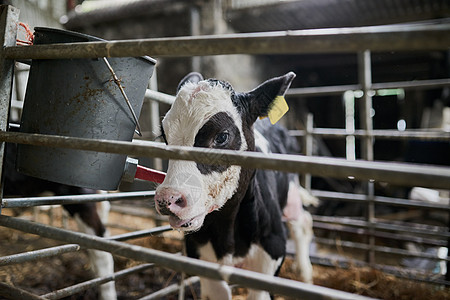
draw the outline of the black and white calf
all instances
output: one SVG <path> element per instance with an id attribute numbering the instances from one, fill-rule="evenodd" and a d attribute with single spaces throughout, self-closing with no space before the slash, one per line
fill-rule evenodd
<path id="1" fill-rule="evenodd" d="M 242 267 L 267 274 L 276 274 L 282 263 L 286 250 L 287 231 L 282 221 L 283 211 L 297 248 L 297 261 L 301 274 L 306 282 L 312 282 L 312 268 L 309 259 L 309 246 L 312 236 L 312 218 L 302 207 L 302 203 L 316 201 L 299 184 L 295 175 L 281 172 L 256 170 L 233 166 L 206 165 L 194 162 L 170 160 L 165 181 L 157 188 L 155 198 L 156 208 L 161 214 L 168 215 L 171 227 L 188 233 L 185 238 L 187 255 L 193 257 L 222 264 Z M 213 79 L 203 80 L 200 74 L 191 73 L 182 80 L 174 103 L 162 121 L 162 133 L 168 145 L 189 146 L 242 151 L 253 151 L 285 153 L 297 153 L 296 141 L 288 135 L 286 129 L 257 118 L 267 116 L 277 96 L 283 96 L 296 75 L 291 72 L 286 75 L 269 80 L 247 93 L 236 93 L 229 83 Z M 201 283 L 202 299 L 231 299 L 231 293 L 226 283 L 202 278 Z M 248 299 L 270 299 L 268 292 L 251 290 Z"/>

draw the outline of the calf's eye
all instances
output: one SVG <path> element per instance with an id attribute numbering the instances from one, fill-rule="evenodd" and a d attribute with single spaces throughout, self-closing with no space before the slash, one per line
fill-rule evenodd
<path id="1" fill-rule="evenodd" d="M 229 135 L 228 131 L 224 131 L 219 133 L 215 136 L 214 141 L 215 146 L 223 146 L 227 143 L 229 139 Z"/>

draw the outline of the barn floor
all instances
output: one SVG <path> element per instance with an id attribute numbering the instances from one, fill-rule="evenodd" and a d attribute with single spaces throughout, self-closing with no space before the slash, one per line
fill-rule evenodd
<path id="1" fill-rule="evenodd" d="M 314 266 L 314 284 L 381 299 L 420 299 L 435 300 L 450 299 L 450 289 L 438 286 L 401 279 L 367 268 L 361 268 L 343 269 Z M 0 267 L 0 281 L 41 295 L 71 285 L 88 280 L 93 277 L 86 251 L 82 250 L 74 253 L 67 253 L 57 257 L 43 259 L 30 263 Z M 177 282 L 179 275 L 170 270 L 155 267 L 140 273 L 129 275 L 116 281 L 116 287 L 119 299 L 137 299 L 173 283 Z M 0 226 L 0 256 L 49 247 L 58 245 L 59 242 L 9 229 Z M 131 243 L 175 253 L 181 250 L 182 242 L 175 232 L 162 237 L 151 237 L 131 241 Z M 110 217 L 110 224 L 117 224 L 109 229 L 112 235 L 126 232 L 123 227 L 136 230 L 145 228 L 148 224 L 148 219 L 111 212 Z M 116 271 L 139 264 L 131 260 L 120 257 L 115 257 Z M 296 279 L 292 269 L 291 259 L 287 259 L 282 269 L 280 276 L 292 279 Z M 88 300 L 97 298 L 97 292 L 92 289 L 66 299 Z M 198 299 L 198 285 L 187 288 L 187 299 Z M 54 208 L 53 213 L 54 225 L 60 226 L 62 213 L 60 208 Z M 245 299 L 245 288 L 237 288 L 233 291 L 234 299 Z M 40 213 L 38 217 L 40 222 L 49 224 L 48 215 Z M 70 220 L 69 229 L 76 229 L 75 224 Z M 26 212 L 21 216 L 31 218 L 31 212 Z M 14 213 L 4 208 L 3 213 L 9 215 Z M 286 298 L 280 297 L 275 297 L 279 300 Z M 178 299 L 174 296 L 167 299 Z"/>

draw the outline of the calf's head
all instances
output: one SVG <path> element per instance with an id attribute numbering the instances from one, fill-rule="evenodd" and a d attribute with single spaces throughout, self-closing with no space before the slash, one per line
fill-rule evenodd
<path id="1" fill-rule="evenodd" d="M 273 78 L 263 83 L 250 92 L 242 93 L 235 92 L 229 83 L 213 79 L 205 80 L 197 73 L 192 73 L 186 76 L 180 83 L 175 101 L 162 122 L 162 133 L 168 145 L 187 146 L 245 151 L 254 151 L 253 124 L 257 118 L 267 116 L 275 98 L 284 95 L 296 75 L 292 72 L 280 77 Z M 206 215 L 212 211 L 221 209 L 240 187 L 248 185 L 249 175 L 245 179 L 241 178 L 241 166 L 206 165 L 190 161 L 170 160 L 165 181 L 156 189 L 155 202 L 157 211 L 164 215 L 169 215 L 169 221 L 173 228 L 185 231 L 196 231 L 202 226 Z"/>

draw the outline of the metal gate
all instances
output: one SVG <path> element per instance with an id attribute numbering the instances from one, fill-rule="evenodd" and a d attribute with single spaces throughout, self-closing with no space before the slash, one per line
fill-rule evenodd
<path id="1" fill-rule="evenodd" d="M 362 249 L 368 253 L 367 264 L 411 278 L 449 285 L 448 278 L 429 278 L 417 276 L 377 264 L 374 253 L 380 252 L 439 260 L 449 262 L 449 257 L 438 257 L 424 253 L 412 253 L 405 250 L 376 246 L 375 237 L 380 236 L 396 239 L 400 236 L 397 232 L 405 233 L 409 238 L 420 235 L 417 241 L 432 240 L 434 244 L 446 246 L 450 236 L 448 227 L 428 227 L 376 221 L 374 205 L 392 205 L 437 210 L 448 212 L 449 206 L 374 196 L 373 182 L 386 182 L 403 186 L 417 186 L 440 189 L 450 189 L 450 168 L 444 167 L 373 161 L 373 139 L 417 137 L 450 141 L 449 132 L 429 133 L 407 132 L 399 133 L 374 131 L 370 114 L 372 91 L 384 87 L 371 83 L 370 51 L 425 50 L 449 50 L 450 24 L 401 25 L 346 29 L 301 30 L 297 31 L 169 38 L 45 45 L 21 47 L 16 46 L 16 33 L 18 18 L 18 10 L 9 6 L 1 6 L 0 37 L 3 47 L 0 53 L 0 142 L 0 163 L 3 159 L 5 142 L 56 147 L 114 153 L 143 157 L 190 160 L 199 162 L 267 169 L 306 174 L 306 186 L 308 186 L 308 176 L 343 178 L 351 177 L 358 181 L 366 182 L 366 194 L 346 194 L 322 191 L 312 191 L 319 198 L 367 203 L 368 216 L 365 220 L 314 216 L 316 229 L 339 230 L 352 233 L 363 233 L 368 236 L 367 243 L 346 242 L 342 246 Z M 310 124 L 305 132 L 292 131 L 293 135 L 304 135 L 307 147 L 306 156 L 273 154 L 270 158 L 260 153 L 248 153 L 169 146 L 153 142 L 136 143 L 7 132 L 14 61 L 25 59 L 86 58 L 152 55 L 156 57 L 172 57 L 229 54 L 285 54 L 359 52 L 360 82 L 352 86 L 293 90 L 292 94 L 302 94 L 341 93 L 358 90 L 362 91 L 364 130 L 345 132 L 337 130 L 314 128 Z M 134 268 L 123 270 L 106 278 L 100 278 L 39 297 L 0 282 L 0 288 L 7 291 L 11 298 L 48 299 L 57 299 L 155 265 L 185 273 L 223 280 L 251 288 L 264 289 L 276 294 L 306 299 L 367 299 L 361 296 L 224 266 L 128 244 L 120 241 L 170 230 L 165 226 L 105 239 L 27 221 L 17 218 L 0 215 L 0 225 L 66 242 L 68 245 L 0 258 L 0 265 L 30 261 L 71 251 L 75 251 L 82 247 L 106 251 L 129 258 L 147 262 Z M 364 160 L 349 160 L 326 157 L 309 157 L 312 137 L 321 135 L 341 137 L 353 136 L 364 139 Z M 149 199 L 154 195 L 154 191 L 142 192 L 127 192 L 89 196 L 77 196 L 1 199 L 1 208 L 22 207 L 131 199 Z M 429 81 L 389 83 L 388 87 L 423 88 L 450 85 L 450 79 Z M 148 90 L 145 97 L 154 101 L 172 102 L 173 97 L 154 91 Z M 312 257 L 313 263 L 331 264 L 325 257 Z M 145 298 L 151 299 L 164 295 L 165 289 Z M 334 241 L 316 238 L 317 243 L 330 244 Z M 169 287 L 166 292 L 171 292 L 178 287 Z M 196 281 L 196 277 L 191 277 L 188 282 Z"/>

